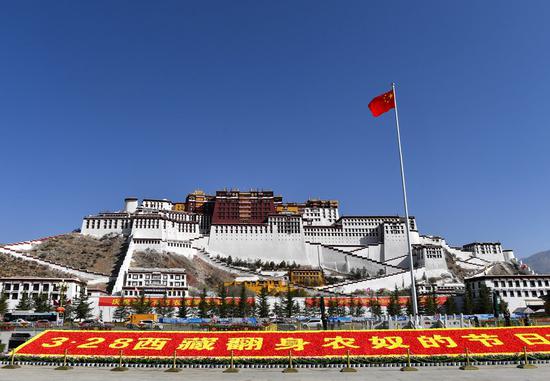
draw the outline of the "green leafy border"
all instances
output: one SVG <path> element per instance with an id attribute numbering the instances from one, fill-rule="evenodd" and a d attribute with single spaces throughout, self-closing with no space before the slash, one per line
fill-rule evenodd
<path id="1" fill-rule="evenodd" d="M 351 365 L 386 364 L 404 364 L 407 360 L 405 356 L 395 356 L 391 357 L 349 357 Z M 513 362 L 523 361 L 523 353 L 513 354 L 475 355 L 469 357 L 473 363 L 484 362 L 490 363 L 506 361 Z M 411 362 L 415 364 L 430 363 L 446 364 L 466 362 L 465 356 L 411 356 Z M 292 359 L 295 365 L 344 365 L 348 362 L 344 355 L 343 357 L 319 358 L 307 358 L 297 357 Z M 177 365 L 207 365 L 212 366 L 229 364 L 230 358 L 221 358 L 204 357 L 200 358 L 177 358 Z M 240 358 L 236 357 L 233 362 L 237 365 L 288 365 L 288 359 L 284 358 Z M 115 364 L 119 362 L 119 357 L 71 357 L 66 360 L 70 364 Z M 123 358 L 123 364 L 171 365 L 174 359 L 168 358 L 137 357 Z M 18 355 L 14 358 L 16 362 L 29 362 L 52 363 L 59 364 L 62 360 L 62 356 L 40 356 Z M 529 360 L 541 361 L 550 360 L 550 353 L 528 353 Z M 9 361 L 10 357 L 5 357 L 3 361 Z"/>

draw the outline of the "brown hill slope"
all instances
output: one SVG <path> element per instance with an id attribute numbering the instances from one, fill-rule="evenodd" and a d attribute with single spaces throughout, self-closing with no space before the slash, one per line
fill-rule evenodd
<path id="1" fill-rule="evenodd" d="M 189 286 L 201 289 L 205 287 L 208 289 L 216 289 L 221 283 L 231 281 L 235 278 L 235 276 L 211 265 L 195 256 L 192 260 L 183 256 L 171 253 L 162 253 L 151 250 L 136 252 L 133 255 L 131 267 L 147 267 L 170 268 L 185 268 L 187 273 L 187 281 Z"/>
<path id="2" fill-rule="evenodd" d="M 124 240 L 121 236 L 113 235 L 105 236 L 100 239 L 75 233 L 71 233 L 51 238 L 38 245 L 27 253 L 39 259 L 44 259 L 78 269 L 82 269 L 100 273 L 107 275 L 112 275 L 116 270 L 116 266 L 124 246 Z"/>
<path id="3" fill-rule="evenodd" d="M 0 277 L 30 276 L 37 277 L 52 277 L 71 278 L 75 277 L 71 274 L 56 270 L 50 268 L 32 261 L 28 261 L 14 257 L 8 254 L 0 253 Z"/>

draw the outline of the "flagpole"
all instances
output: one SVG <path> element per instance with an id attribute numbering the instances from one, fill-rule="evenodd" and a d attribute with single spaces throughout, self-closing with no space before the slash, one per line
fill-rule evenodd
<path id="1" fill-rule="evenodd" d="M 392 82 L 392 90 L 394 97 L 394 101 L 395 107 L 394 107 L 396 123 L 397 137 L 398 146 L 400 162 L 401 176 L 403 196 L 405 215 L 405 223 L 407 232 L 406 236 L 407 240 L 408 254 L 410 272 L 411 282 L 411 293 L 413 312 L 415 318 L 418 314 L 418 309 L 416 291 L 413 259 L 410 235 L 410 226 L 405 179 L 402 149 L 399 124 L 397 100 L 395 87 L 395 83 Z"/>

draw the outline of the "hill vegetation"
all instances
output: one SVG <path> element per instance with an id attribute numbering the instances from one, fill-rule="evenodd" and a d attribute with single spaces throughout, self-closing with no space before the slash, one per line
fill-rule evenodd
<path id="1" fill-rule="evenodd" d="M 70 274 L 50 268 L 41 264 L 31 261 L 24 260 L 5 253 L 0 253 L 0 277 L 30 276 L 41 277 L 50 277 L 73 278 L 74 276 Z"/>
<path id="2" fill-rule="evenodd" d="M 171 253 L 163 253 L 152 250 L 145 250 L 147 251 L 135 252 L 133 255 L 131 267 L 146 267 L 169 268 L 185 268 L 187 275 L 187 281 L 190 287 L 200 290 L 204 288 L 216 291 L 220 284 L 224 282 L 228 282 L 234 280 L 235 276 L 230 273 L 215 267 L 197 257 L 190 259 L 184 256 Z"/>
<path id="3" fill-rule="evenodd" d="M 445 256 L 446 261 L 449 271 L 460 281 L 464 281 L 464 278 L 474 275 L 476 271 L 469 269 L 465 269 L 458 264 L 456 257 L 452 254 L 446 253 Z"/>
<path id="4" fill-rule="evenodd" d="M 486 275 L 494 275 L 498 276 L 507 275 L 527 275 L 530 273 L 528 268 L 523 268 L 517 263 L 499 262 L 501 263 L 496 263 L 490 266 L 486 270 Z"/>
<path id="5" fill-rule="evenodd" d="M 82 235 L 78 233 L 71 233 L 48 239 L 27 252 L 31 256 L 41 259 L 64 265 L 72 268 L 95 272 L 111 276 L 116 273 L 118 263 L 123 252 L 125 241 L 121 236 L 115 235 L 108 235 L 98 239 L 93 237 Z"/>
<path id="6" fill-rule="evenodd" d="M 51 238 L 37 245 L 25 253 L 35 258 L 66 266 L 75 269 L 94 272 L 116 277 L 127 247 L 123 237 L 116 235 L 108 235 L 101 238 L 96 238 L 75 233 L 71 233 Z M 134 253 L 131 266 L 136 267 L 182 268 L 186 270 L 188 283 L 190 287 L 200 291 L 204 288 L 211 290 L 217 289 L 221 283 L 231 281 L 235 279 L 234 275 L 212 265 L 197 257 L 190 259 L 184 256 L 171 253 L 162 253 L 151 250 Z M 24 274 L 35 276 L 72 277 L 72 275 L 61 272 L 40 264 L 16 258 L 3 253 L 0 257 L 1 270 L 0 268 L 0 276 L 12 276 Z"/>

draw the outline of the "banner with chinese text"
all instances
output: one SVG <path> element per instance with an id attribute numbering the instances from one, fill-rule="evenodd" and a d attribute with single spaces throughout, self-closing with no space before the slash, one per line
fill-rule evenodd
<path id="1" fill-rule="evenodd" d="M 99 307 L 116 307 L 120 305 L 122 300 L 124 300 L 124 305 L 130 305 L 138 299 L 137 297 L 127 297 L 123 298 L 116 296 L 104 296 L 99 298 Z M 187 306 L 193 307 L 197 307 L 201 301 L 200 297 L 187 297 L 183 298 L 179 297 L 178 298 L 170 297 L 167 300 L 167 304 L 173 307 L 179 307 L 183 300 Z M 152 306 L 156 306 L 163 302 L 163 297 L 147 297 L 146 299 Z M 218 297 L 207 297 L 206 300 L 209 303 L 213 303 L 217 305 L 221 304 L 221 299 Z M 240 301 L 239 297 L 229 297 L 225 299 L 228 303 L 232 301 L 236 303 Z M 247 298 L 247 302 L 250 304 L 254 304 L 254 298 Z"/>
<path id="2" fill-rule="evenodd" d="M 66 349 L 69 356 L 116 357 L 122 352 L 125 357 L 171 357 L 175 353 L 180 358 L 207 357 L 223 358 L 230 356 L 232 350 L 236 357 L 261 358 L 271 358 L 287 356 L 290 350 L 295 357 L 342 357 L 349 351 L 350 355 L 359 357 L 402 356 L 409 350 L 412 354 L 429 356 L 446 355 L 462 355 L 467 348 L 473 354 L 500 354 L 521 352 L 525 346 L 529 352 L 550 352 L 550 327 L 509 327 L 507 328 L 490 328 L 403 330 L 336 331 L 281 331 L 277 332 L 263 331 L 194 332 L 188 331 L 84 331 L 50 330 L 43 332 L 16 349 L 17 355 L 54 356 L 62 356 Z"/>
<path id="3" fill-rule="evenodd" d="M 332 304 L 339 306 L 344 306 L 357 305 L 368 306 L 372 300 L 377 300 L 381 306 L 389 306 L 390 296 L 377 296 L 375 297 L 326 297 L 324 300 L 325 306 L 328 307 Z M 99 298 L 99 307 L 118 307 L 123 300 L 125 305 L 129 305 L 137 300 L 137 297 L 126 297 L 123 299 L 118 296 L 103 296 Z M 179 307 L 183 300 L 187 306 L 196 307 L 200 302 L 200 297 L 188 297 L 182 298 L 168 297 L 168 305 L 175 307 Z M 307 297 L 304 300 L 305 305 L 310 307 L 319 306 L 320 299 Z M 151 297 L 145 299 L 155 306 L 163 301 L 163 297 Z M 222 302 L 219 297 L 207 297 L 205 301 L 218 305 Z M 439 296 L 436 298 L 438 305 L 442 305 L 447 301 L 447 296 Z M 399 301 L 400 305 L 405 305 L 408 301 L 409 297 L 405 296 L 400 296 Z M 229 303 L 232 301 L 238 304 L 240 297 L 227 297 L 225 301 Z M 253 304 L 255 298 L 248 298 L 248 303 Z M 420 296 L 421 301 L 425 296 Z"/>

